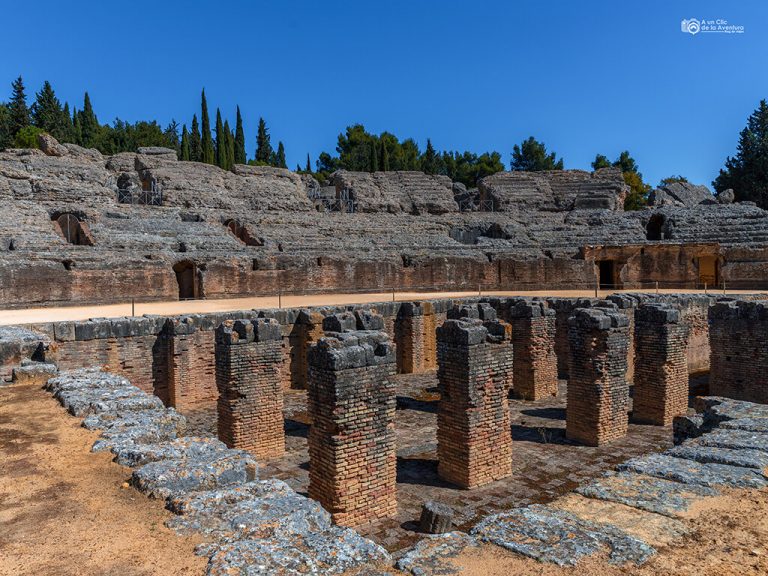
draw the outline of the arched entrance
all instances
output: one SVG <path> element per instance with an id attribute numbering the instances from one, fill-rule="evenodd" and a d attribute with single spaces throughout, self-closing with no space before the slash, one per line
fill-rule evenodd
<path id="1" fill-rule="evenodd" d="M 660 214 L 654 214 L 650 219 L 646 227 L 646 240 L 664 240 L 665 236 L 664 231 L 665 217 Z"/>
<path id="2" fill-rule="evenodd" d="M 174 265 L 173 269 L 176 275 L 179 291 L 179 300 L 194 299 L 201 297 L 201 292 L 197 265 L 190 261 L 183 261 Z"/>
<path id="3" fill-rule="evenodd" d="M 78 216 L 72 213 L 64 213 L 53 216 L 53 221 L 60 235 L 69 243 L 74 245 L 93 246 L 93 240 L 88 229 L 86 224 L 80 220 Z"/>
<path id="4" fill-rule="evenodd" d="M 246 226 L 239 221 L 234 219 L 229 219 L 224 222 L 224 225 L 229 229 L 230 233 L 247 246 L 263 246 L 264 243 L 262 239 L 253 237 Z"/>

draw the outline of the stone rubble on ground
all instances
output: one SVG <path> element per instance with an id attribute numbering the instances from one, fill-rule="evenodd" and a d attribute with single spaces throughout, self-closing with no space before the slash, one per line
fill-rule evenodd
<path id="1" fill-rule="evenodd" d="M 175 410 L 158 405 L 159 400 L 131 385 L 126 379 L 97 369 L 83 369 L 60 373 L 45 385 L 69 412 L 84 417 L 83 427 L 103 430 L 93 450 L 112 450 L 118 463 L 133 467 L 132 484 L 150 496 L 167 498 L 167 507 L 176 514 L 167 525 L 181 533 L 201 533 L 205 539 L 196 552 L 209 557 L 208 576 L 237 574 L 254 575 L 391 574 L 392 557 L 380 546 L 349 529 L 332 525 L 330 514 L 315 501 L 300 495 L 280 480 L 256 480 L 256 462 L 248 452 L 229 449 L 216 439 L 182 436 L 187 420 Z M 768 485 L 768 406 L 714 397 L 696 399 L 701 418 L 688 417 L 687 426 L 675 426 L 678 445 L 663 453 L 630 459 L 609 473 L 575 490 L 584 497 L 614 502 L 665 516 L 681 517 L 696 500 L 717 495 L 722 488 L 761 488 Z M 485 516 L 469 534 L 457 531 L 425 538 L 401 555 L 396 568 L 416 576 L 455 574 L 450 559 L 469 547 L 492 544 L 537 560 L 567 566 L 586 556 L 607 552 L 609 562 L 642 564 L 655 552 L 652 546 L 611 524 L 587 520 L 573 512 L 538 504 Z"/>
<path id="2" fill-rule="evenodd" d="M 46 387 L 72 415 L 84 417 L 83 426 L 89 429 L 101 429 L 101 437 L 94 443 L 93 451 L 111 450 L 117 463 L 134 468 L 130 483 L 150 497 L 167 498 L 167 507 L 178 515 L 167 523 L 182 533 L 201 532 L 207 540 L 196 551 L 210 558 L 206 574 L 213 576 L 234 574 L 287 576 L 337 574 L 368 566 L 371 574 L 380 573 L 377 566 L 390 567 L 393 560 L 383 548 L 353 531 L 332 525 L 329 514 L 316 502 L 298 494 L 281 480 L 256 481 L 257 463 L 248 452 L 230 449 L 216 439 L 181 436 L 186 428 L 186 419 L 171 408 L 164 408 L 159 399 L 138 389 L 125 378 L 95 368 L 64 372 L 49 380 Z"/>

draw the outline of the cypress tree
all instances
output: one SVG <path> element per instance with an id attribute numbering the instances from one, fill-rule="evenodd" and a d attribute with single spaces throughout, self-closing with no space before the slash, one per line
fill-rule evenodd
<path id="1" fill-rule="evenodd" d="M 421 170 L 427 174 L 435 174 L 437 171 L 437 154 L 432 144 L 430 139 L 428 139 L 426 149 L 421 161 Z"/>
<path id="2" fill-rule="evenodd" d="M 278 144 L 277 154 L 276 154 L 275 165 L 280 168 L 287 168 L 287 166 L 284 146 L 281 140 Z"/>
<path id="3" fill-rule="evenodd" d="M 376 172 L 379 170 L 378 163 L 378 155 L 377 151 L 376 140 L 372 139 L 370 143 L 370 161 L 369 166 L 370 172 Z"/>
<path id="4" fill-rule="evenodd" d="M 45 81 L 43 87 L 36 95 L 36 99 L 31 108 L 31 113 L 32 123 L 37 127 L 52 135 L 58 139 L 62 139 L 63 125 L 63 110 L 60 102 L 56 96 L 49 81 Z"/>
<path id="5" fill-rule="evenodd" d="M 389 157 L 388 149 L 385 142 L 382 141 L 381 144 L 380 170 L 385 172 L 390 170 Z"/>
<path id="6" fill-rule="evenodd" d="M 72 114 L 73 130 L 73 139 L 74 143 L 78 145 L 82 145 L 82 128 L 80 122 L 80 114 L 75 107 Z"/>
<path id="7" fill-rule="evenodd" d="M 305 171 L 308 173 L 312 173 L 310 158 L 310 156 L 311 155 L 307 154 L 306 165 Z"/>
<path id="8" fill-rule="evenodd" d="M 235 135 L 230 128 L 226 120 L 224 126 L 226 137 L 226 156 L 227 160 L 226 169 L 231 171 L 234 166 L 235 162 L 236 149 L 235 140 Z"/>
<path id="9" fill-rule="evenodd" d="M 18 131 L 25 127 L 30 125 L 30 115 L 26 100 L 25 89 L 21 75 L 12 84 L 12 95 L 8 105 L 8 128 L 12 137 L 14 137 Z"/>
<path id="10" fill-rule="evenodd" d="M 196 115 L 193 115 L 191 126 L 190 143 L 190 161 L 201 162 L 201 138 L 198 121 Z"/>
<path id="11" fill-rule="evenodd" d="M 86 91 L 84 98 L 83 110 L 79 114 L 82 145 L 87 148 L 95 147 L 100 127 L 96 116 L 93 110 L 89 95 Z"/>
<path id="12" fill-rule="evenodd" d="M 208 164 L 214 164 L 215 158 L 214 146 L 211 134 L 210 126 L 210 122 L 207 103 L 204 90 L 202 91 L 201 106 L 201 119 L 202 123 L 201 146 L 201 161 Z"/>
<path id="13" fill-rule="evenodd" d="M 239 106 L 237 106 L 236 119 L 236 127 L 234 144 L 235 152 L 234 162 L 238 164 L 245 164 L 247 160 L 245 146 L 245 139 L 241 114 Z"/>
<path id="14" fill-rule="evenodd" d="M 257 164 L 262 164 L 267 165 L 272 163 L 273 156 L 274 152 L 271 146 L 269 131 L 263 118 L 260 118 L 258 123 L 256 156 L 255 159 Z"/>
<path id="15" fill-rule="evenodd" d="M 6 104 L 0 102 L 0 151 L 10 146 L 12 141 L 10 133 L 9 112 Z"/>
<path id="16" fill-rule="evenodd" d="M 61 126 L 62 135 L 61 136 L 60 141 L 65 142 L 75 142 L 76 137 L 73 122 L 68 103 L 65 102 L 64 107 L 62 111 Z"/>
<path id="17" fill-rule="evenodd" d="M 181 150 L 180 159 L 183 161 L 189 161 L 191 158 L 190 144 L 190 140 L 189 133 L 185 123 L 182 128 L 181 143 Z"/>
<path id="18" fill-rule="evenodd" d="M 216 146 L 215 155 L 216 165 L 222 168 L 225 168 L 226 154 L 225 145 L 226 147 L 226 136 L 223 130 L 221 114 L 219 109 L 217 107 L 216 114 L 216 125 L 215 129 L 216 133 Z"/>

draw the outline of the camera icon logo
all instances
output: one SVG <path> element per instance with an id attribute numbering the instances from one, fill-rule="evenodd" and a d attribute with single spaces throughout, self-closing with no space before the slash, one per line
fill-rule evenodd
<path id="1" fill-rule="evenodd" d="M 684 33 L 688 33 L 694 35 L 700 32 L 700 20 L 693 18 L 691 19 L 683 19 L 681 22 L 681 31 Z"/>

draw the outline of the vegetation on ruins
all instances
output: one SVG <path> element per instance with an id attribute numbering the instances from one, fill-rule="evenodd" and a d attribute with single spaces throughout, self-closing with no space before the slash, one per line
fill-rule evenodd
<path id="1" fill-rule="evenodd" d="M 419 170 L 429 174 L 447 175 L 453 181 L 460 182 L 469 187 L 474 187 L 479 179 L 505 169 L 498 152 L 486 152 L 480 155 L 470 152 L 446 151 L 438 152 L 428 138 L 426 150 L 422 153 L 417 143 L 411 138 L 400 141 L 397 136 L 389 132 L 383 132 L 378 135 L 367 132 L 363 124 L 356 124 L 346 128 L 345 132 L 338 136 L 336 151 L 338 155 L 334 156 L 326 152 L 321 153 L 316 164 L 316 175 L 322 182 L 331 173 L 339 169 L 354 171 L 396 171 Z"/>
<path id="2" fill-rule="evenodd" d="M 564 165 L 563 159 L 556 159 L 555 152 L 548 153 L 545 145 L 531 136 L 519 145 L 515 144 L 513 148 L 512 157 L 510 168 L 513 171 L 533 171 L 562 170 Z"/>
<path id="3" fill-rule="evenodd" d="M 675 183 L 689 183 L 688 179 L 684 176 L 680 175 L 673 175 L 660 180 L 659 187 Z"/>
<path id="4" fill-rule="evenodd" d="M 736 156 L 726 158 L 725 168 L 721 170 L 718 176 L 712 183 L 718 194 L 728 189 L 733 189 L 736 201 L 753 201 L 762 208 L 768 208 L 768 105 L 765 100 L 761 100 L 759 107 L 749 116 L 746 127 L 740 133 Z"/>
<path id="5" fill-rule="evenodd" d="M 598 153 L 591 165 L 594 170 L 610 167 L 617 167 L 621 169 L 625 183 L 631 188 L 625 200 L 624 206 L 625 210 L 637 210 L 641 209 L 647 205 L 648 194 L 651 190 L 651 186 L 645 183 L 636 162 L 629 152 L 625 150 L 619 156 L 613 163 L 604 155 Z M 688 181 L 684 179 L 674 181 Z"/>

